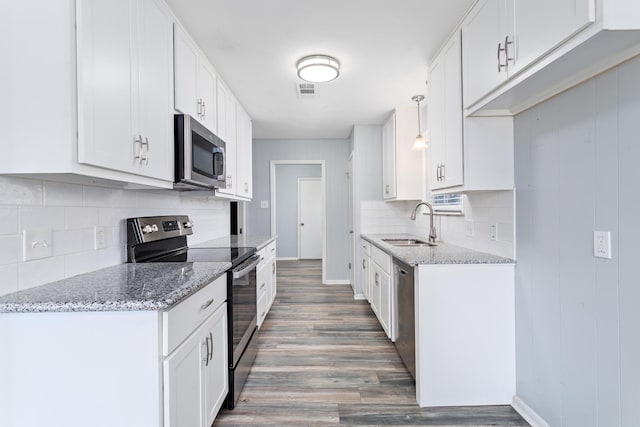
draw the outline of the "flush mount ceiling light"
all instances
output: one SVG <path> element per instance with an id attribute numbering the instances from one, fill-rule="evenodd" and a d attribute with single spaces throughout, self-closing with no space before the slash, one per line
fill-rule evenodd
<path id="1" fill-rule="evenodd" d="M 297 63 L 297 73 L 300 78 L 308 82 L 321 83 L 331 81 L 335 79 L 339 76 L 340 62 L 336 59 L 330 56 L 324 55 L 311 55 L 301 58 Z"/>
<path id="2" fill-rule="evenodd" d="M 425 97 L 422 95 L 415 95 L 410 99 L 417 103 L 418 125 L 418 133 L 413 144 L 412 149 L 417 150 L 423 149 L 427 148 L 428 142 L 427 138 L 424 137 L 421 132 L 421 117 L 420 102 L 424 100 Z"/>

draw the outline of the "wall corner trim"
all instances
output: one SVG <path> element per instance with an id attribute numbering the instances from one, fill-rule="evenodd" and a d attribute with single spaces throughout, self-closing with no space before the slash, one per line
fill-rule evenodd
<path id="1" fill-rule="evenodd" d="M 550 425 L 521 399 L 517 396 L 513 397 L 512 407 L 533 427 L 550 427 Z"/>

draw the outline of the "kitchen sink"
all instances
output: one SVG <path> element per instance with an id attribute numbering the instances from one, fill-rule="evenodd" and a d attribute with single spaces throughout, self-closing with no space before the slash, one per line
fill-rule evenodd
<path id="1" fill-rule="evenodd" d="M 435 243 L 414 239 L 382 239 L 382 241 L 389 244 L 394 246 L 405 247 L 420 247 L 434 246 L 438 245 Z"/>

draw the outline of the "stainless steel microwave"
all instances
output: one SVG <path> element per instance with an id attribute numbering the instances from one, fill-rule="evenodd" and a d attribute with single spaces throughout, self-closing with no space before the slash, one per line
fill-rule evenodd
<path id="1" fill-rule="evenodd" d="M 174 119 L 175 147 L 175 171 L 174 190 L 198 190 L 220 188 L 226 188 L 225 177 L 225 142 L 192 117 L 186 114 L 175 114 Z"/>

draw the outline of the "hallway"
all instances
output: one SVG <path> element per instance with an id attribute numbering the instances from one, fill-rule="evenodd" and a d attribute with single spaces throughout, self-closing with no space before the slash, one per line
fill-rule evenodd
<path id="1" fill-rule="evenodd" d="M 214 425 L 219 426 L 295 425 L 299 426 L 378 425 L 471 426 L 528 426 L 510 406 L 422 409 L 415 404 L 415 387 L 393 345 L 388 339 L 366 301 L 355 301 L 350 286 L 326 286 L 321 284 L 321 262 L 315 261 L 278 261 L 276 300 L 259 333 L 259 353 L 236 408 L 232 411 L 221 410 Z"/>

